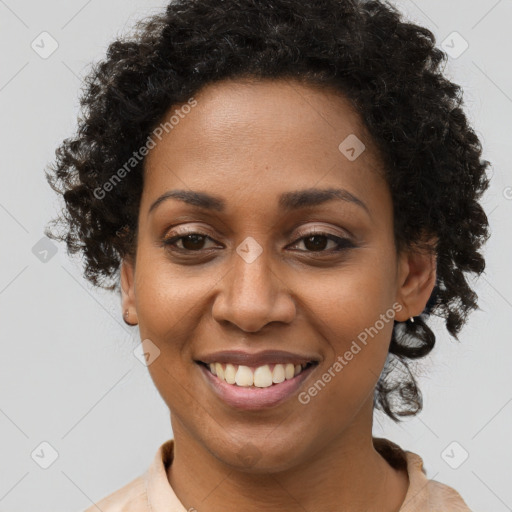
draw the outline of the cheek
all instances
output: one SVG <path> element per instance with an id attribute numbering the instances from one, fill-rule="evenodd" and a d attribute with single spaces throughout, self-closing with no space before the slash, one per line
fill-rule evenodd
<path id="1" fill-rule="evenodd" d="M 204 338 L 204 325 L 210 315 L 210 305 L 205 298 L 219 280 L 218 272 L 198 272 L 196 268 L 171 264 L 159 250 L 140 248 L 138 255 L 135 278 L 136 307 L 141 340 L 151 340 L 159 351 L 158 356 L 147 368 L 158 391 L 170 410 L 181 412 L 191 417 L 204 415 L 204 403 L 201 408 L 201 397 L 191 385 L 191 376 L 197 369 L 193 360 L 193 340 Z"/>
<path id="2" fill-rule="evenodd" d="M 150 250 L 141 250 L 138 256 L 135 278 L 136 307 L 141 337 L 152 338 L 168 343 L 172 340 L 173 350 L 180 350 L 181 346 L 186 342 L 186 338 L 192 339 L 201 319 L 203 303 L 201 299 L 215 282 L 211 273 L 198 272 L 191 267 L 184 266 L 180 267 L 169 262 L 162 254 L 160 248 Z"/>
<path id="3" fill-rule="evenodd" d="M 385 269 L 389 266 L 368 261 L 363 265 L 363 257 L 358 263 L 343 269 L 334 279 L 332 275 L 319 279 L 302 281 L 307 294 L 301 295 L 307 298 L 308 319 L 315 324 L 313 330 L 325 349 L 325 359 L 315 382 L 306 391 L 303 402 L 316 401 L 320 411 L 323 407 L 334 414 L 345 413 L 342 417 L 350 416 L 364 401 L 366 397 L 372 393 L 386 360 L 394 323 L 395 314 L 393 284 L 390 278 L 393 274 Z M 334 409 L 330 406 L 334 403 L 338 404 Z"/>
<path id="4" fill-rule="evenodd" d="M 374 258 L 375 251 L 362 251 L 356 254 L 335 272 L 331 271 L 323 275 L 302 275 L 301 280 L 301 289 L 299 293 L 310 318 L 316 320 L 317 326 L 334 347 L 343 348 L 342 339 L 345 343 L 350 338 L 355 338 L 362 332 L 378 323 L 377 327 L 384 338 L 390 337 L 393 323 L 395 293 L 394 273 L 392 267 L 393 259 Z M 385 315 L 384 325 L 379 321 Z"/>

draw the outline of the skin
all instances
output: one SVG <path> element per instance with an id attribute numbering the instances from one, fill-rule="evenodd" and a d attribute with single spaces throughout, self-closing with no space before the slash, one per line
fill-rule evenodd
<path id="1" fill-rule="evenodd" d="M 397 254 L 393 238 L 392 198 L 387 184 L 379 173 L 380 161 L 351 104 L 338 93 L 285 80 L 265 81 L 231 80 L 208 85 L 194 96 L 198 103 L 149 153 L 145 162 L 145 181 L 140 205 L 136 264 L 127 256 L 121 266 L 122 303 L 131 323 L 138 323 L 142 340 L 151 339 L 161 353 L 147 368 L 170 412 L 175 448 L 174 457 L 166 476 L 183 506 L 201 511 L 242 510 L 319 511 L 334 510 L 398 512 L 408 490 L 408 473 L 393 469 L 372 446 L 373 391 L 386 359 L 394 321 L 390 321 L 308 404 L 301 404 L 295 396 L 276 407 L 248 412 L 228 406 L 212 393 L 194 360 L 201 354 L 236 348 L 250 350 L 279 349 L 314 355 L 321 361 L 298 392 L 306 390 L 349 349 L 353 340 L 396 304 L 402 305 L 394 319 L 403 321 L 422 312 L 435 284 L 435 255 L 408 251 Z M 281 211 L 277 202 L 281 193 L 311 188 L 344 188 L 365 203 L 369 212 L 351 201 L 333 200 L 301 210 Z M 150 205 L 164 192 L 177 189 L 199 191 L 222 197 L 227 204 L 223 212 L 207 210 L 170 198 L 149 213 Z M 366 149 L 354 162 L 345 157 L 337 147 L 351 133 L 366 144 Z M 190 249 L 185 256 L 162 245 L 162 240 L 177 234 L 176 230 L 206 234 L 204 241 L 177 240 L 175 247 Z M 248 237 L 254 238 L 263 250 L 256 260 L 248 264 L 235 250 Z M 316 229 L 349 240 L 354 244 L 334 253 L 337 243 L 321 236 L 308 244 L 307 237 Z M 240 455 L 255 454 L 252 464 Z"/>

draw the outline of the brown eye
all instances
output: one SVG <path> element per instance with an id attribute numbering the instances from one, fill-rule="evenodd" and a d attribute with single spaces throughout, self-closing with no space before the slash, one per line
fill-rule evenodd
<path id="1" fill-rule="evenodd" d="M 193 234 L 182 237 L 182 244 L 184 249 L 189 250 L 195 250 L 202 249 L 204 245 L 205 241 L 205 237 L 201 235 L 196 234 Z"/>
<path id="2" fill-rule="evenodd" d="M 210 237 L 205 234 L 201 233 L 194 233 L 183 234 L 171 237 L 162 241 L 163 245 L 168 247 L 174 250 L 185 252 L 189 251 L 192 252 L 198 252 L 204 249 L 204 245 L 207 239 L 212 240 Z M 176 245 L 181 242 L 182 246 Z"/>
<path id="3" fill-rule="evenodd" d="M 304 245 L 308 250 L 317 251 L 321 251 L 325 249 L 328 243 L 328 238 L 322 235 L 316 235 L 304 238 Z"/>
<path id="4" fill-rule="evenodd" d="M 314 232 L 302 237 L 298 240 L 303 240 L 304 246 L 307 250 L 302 252 L 337 252 L 348 248 L 355 247 L 353 243 L 349 239 L 338 237 L 328 233 Z M 333 242 L 334 246 L 331 250 L 325 250 L 329 242 Z"/>
<path id="5" fill-rule="evenodd" d="M 356 246 L 347 238 L 341 238 L 328 233 L 313 232 L 298 239 L 295 245 L 299 245 L 297 242 L 303 241 L 305 249 L 300 252 L 308 252 L 327 253 L 340 251 Z M 163 240 L 162 244 L 171 250 L 184 253 L 189 252 L 200 252 L 205 249 L 205 244 L 207 240 L 215 241 L 205 234 L 197 232 L 193 232 L 185 234 L 180 234 Z M 329 242 L 333 243 L 333 247 L 328 248 Z"/>

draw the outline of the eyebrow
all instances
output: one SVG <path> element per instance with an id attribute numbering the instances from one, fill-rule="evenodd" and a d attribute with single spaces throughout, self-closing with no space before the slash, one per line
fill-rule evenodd
<path id="1" fill-rule="evenodd" d="M 311 188 L 302 190 L 287 192 L 280 195 L 278 203 L 280 208 L 285 211 L 292 211 L 304 208 L 320 205 L 333 200 L 340 200 L 357 205 L 363 209 L 371 216 L 369 209 L 365 203 L 360 199 L 347 190 L 330 188 L 326 189 Z M 148 211 L 150 213 L 166 200 L 173 199 L 208 210 L 215 210 L 221 212 L 225 210 L 226 204 L 223 198 L 202 192 L 183 190 L 172 190 L 166 192 L 160 196 L 153 202 Z"/>

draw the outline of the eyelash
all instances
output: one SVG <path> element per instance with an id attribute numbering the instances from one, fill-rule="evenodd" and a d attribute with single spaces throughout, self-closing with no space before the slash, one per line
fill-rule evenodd
<path id="1" fill-rule="evenodd" d="M 324 253 L 334 253 L 355 247 L 355 245 L 347 238 L 338 237 L 329 233 L 320 231 L 314 231 L 304 234 L 297 239 L 296 242 L 312 237 L 325 237 L 337 243 L 337 248 L 329 250 L 312 251 L 302 250 L 299 252 L 305 252 L 313 254 Z M 211 237 L 204 233 L 193 231 L 185 233 L 182 233 L 163 240 L 162 245 L 167 249 L 174 252 L 187 253 L 199 253 L 205 249 L 200 249 L 195 251 L 177 247 L 173 247 L 176 241 L 178 241 L 189 236 L 196 235 L 207 238 L 214 241 Z"/>

